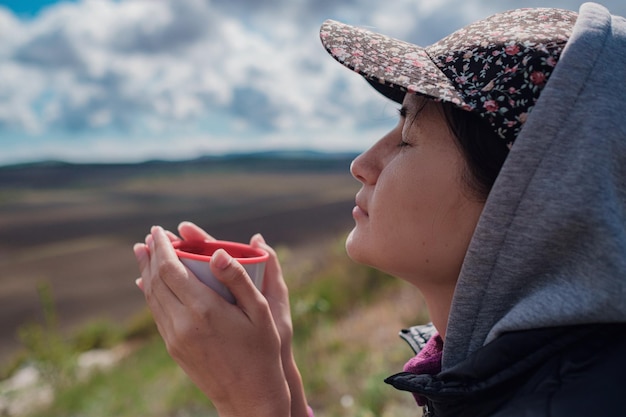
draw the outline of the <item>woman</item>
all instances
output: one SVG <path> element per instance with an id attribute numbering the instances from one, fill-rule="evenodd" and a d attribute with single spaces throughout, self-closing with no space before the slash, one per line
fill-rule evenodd
<path id="1" fill-rule="evenodd" d="M 362 184 L 353 213 L 356 224 L 345 245 L 351 258 L 395 275 L 418 287 L 426 299 L 433 326 L 417 327 L 401 333 L 418 352 L 402 371 L 386 380 L 396 388 L 412 392 L 428 416 L 625 416 L 626 406 L 622 400 L 626 342 L 626 126 L 622 123 L 626 86 L 626 21 L 596 4 L 584 4 L 578 14 L 556 9 L 529 9 L 503 13 L 465 27 L 426 49 L 331 21 L 322 26 L 321 38 L 330 55 L 365 77 L 379 92 L 402 105 L 398 125 L 352 164 L 351 173 Z M 247 279 L 241 267 L 222 251 L 214 255 L 212 270 L 231 289 L 238 303 L 231 306 L 201 284 L 178 262 L 169 240 L 179 238 L 155 226 L 144 244 L 134 245 L 142 277 L 139 281 L 170 354 L 212 400 L 221 416 L 306 416 L 309 412 L 291 349 L 291 324 L 287 294 L 275 253 L 258 234 L 250 242 L 271 252 L 262 295 Z M 209 236 L 191 223 L 181 223 L 178 234 L 184 239 Z"/>

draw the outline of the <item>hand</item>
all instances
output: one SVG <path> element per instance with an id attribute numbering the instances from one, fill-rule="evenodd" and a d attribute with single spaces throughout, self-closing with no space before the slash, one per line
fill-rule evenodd
<path id="1" fill-rule="evenodd" d="M 281 342 L 281 347 L 283 355 L 289 357 L 291 356 L 291 345 L 293 333 L 289 302 L 288 290 L 283 278 L 282 272 L 278 258 L 273 248 L 268 245 L 260 234 L 256 234 L 251 238 L 250 243 L 251 246 L 262 249 L 269 253 L 270 257 L 267 263 L 264 278 L 262 292 L 268 302 L 272 315 L 280 336 Z M 178 232 L 181 238 L 185 240 L 217 240 L 194 223 L 188 222 L 181 222 L 178 227 Z M 172 241 L 179 239 L 176 235 L 166 232 Z"/>
<path id="2" fill-rule="evenodd" d="M 261 234 L 255 234 L 250 241 L 251 246 L 260 248 L 269 253 L 270 257 L 266 265 L 262 292 L 268 302 L 274 322 L 280 336 L 282 364 L 291 394 L 292 417 L 307 416 L 306 406 L 307 404 L 300 374 L 294 359 L 292 349 L 292 342 L 293 330 L 290 309 L 288 290 L 284 280 L 281 267 L 275 250 L 267 244 Z M 178 227 L 179 235 L 186 240 L 198 239 L 215 240 L 212 236 L 196 225 L 190 222 L 182 222 Z"/>
<path id="3" fill-rule="evenodd" d="M 282 364 L 289 387 L 291 396 L 291 417 L 308 416 L 306 399 L 300 373 L 293 357 L 292 346 L 293 329 L 290 308 L 288 289 L 284 280 L 280 264 L 276 253 L 273 248 L 268 245 L 260 234 L 256 234 L 250 241 L 251 246 L 260 248 L 269 253 L 270 257 L 267 263 L 263 283 L 263 294 L 268 302 L 274 322 L 280 335 Z"/>
<path id="4" fill-rule="evenodd" d="M 136 244 L 134 250 L 142 275 L 141 282 L 147 302 L 170 354 L 192 380 L 213 402 L 221 416 L 286 416 L 290 415 L 290 396 L 282 365 L 281 340 L 268 302 L 254 287 L 242 266 L 221 249 L 212 256 L 211 267 L 213 274 L 228 287 L 238 301 L 236 305 L 230 304 L 209 288 L 204 285 L 180 263 L 171 245 L 169 236 L 159 227 L 154 227 L 146 240 L 146 244 Z M 185 228 L 181 235 L 188 238 L 199 231 Z"/>

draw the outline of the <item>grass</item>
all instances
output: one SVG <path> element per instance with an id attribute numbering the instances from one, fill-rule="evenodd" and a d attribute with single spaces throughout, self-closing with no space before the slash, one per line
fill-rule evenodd
<path id="1" fill-rule="evenodd" d="M 72 385 L 58 391 L 54 404 L 50 408 L 34 413 L 32 417 L 52 417 L 85 416 L 96 417 L 175 416 L 211 415 L 211 403 L 188 379 L 169 357 L 161 341 L 155 338 L 147 343 L 112 370 L 96 374 L 86 382 Z"/>
<path id="2" fill-rule="evenodd" d="M 401 326 L 427 320 L 423 303 L 419 295 L 397 280 L 369 268 L 354 264 L 344 255 L 343 239 L 324 249 L 319 262 L 307 264 L 284 248 L 279 249 L 290 291 L 293 311 L 295 355 L 302 373 L 309 401 L 318 417 L 345 416 L 363 417 L 391 415 L 415 407 L 411 395 L 396 391 L 382 382 L 385 377 L 400 369 L 412 352 L 394 336 Z M 105 417 L 115 416 L 188 417 L 216 415 L 209 401 L 187 378 L 168 355 L 148 313 L 133 318 L 123 327 L 109 323 L 94 322 L 69 339 L 61 338 L 56 328 L 52 295 L 43 287 L 40 294 L 47 318 L 44 324 L 23 327 L 21 333 L 28 353 L 24 358 L 65 377 L 52 377 L 56 391 L 54 403 L 28 417 Z M 73 369 L 67 365 L 79 352 L 94 348 L 104 348 L 130 340 L 141 346 L 111 370 L 97 373 L 86 380 L 68 377 Z M 57 353 L 52 356 L 44 352 L 56 345 Z"/>

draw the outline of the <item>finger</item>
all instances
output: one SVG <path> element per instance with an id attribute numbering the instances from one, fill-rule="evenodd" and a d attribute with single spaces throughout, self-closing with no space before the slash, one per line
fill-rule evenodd
<path id="1" fill-rule="evenodd" d="M 266 264 L 263 283 L 263 287 L 262 291 L 265 296 L 269 298 L 282 299 L 284 294 L 288 291 L 282 275 L 282 271 L 278 257 L 274 249 L 266 243 L 262 235 L 261 234 L 257 234 L 252 237 L 250 242 L 251 246 L 261 249 L 269 253 L 269 258 Z"/>
<path id="2" fill-rule="evenodd" d="M 147 269 L 147 273 L 143 273 L 141 281 L 146 301 L 155 323 L 159 332 L 167 344 L 171 335 L 175 334 L 176 330 L 176 323 L 185 313 L 184 306 L 166 283 L 168 273 L 163 271 L 159 266 L 162 262 L 160 258 L 162 255 L 159 249 L 164 243 L 168 243 L 168 238 L 162 229 L 159 238 L 154 238 L 155 232 L 146 239 L 149 243 L 147 251 L 150 255 L 150 263 Z"/>
<path id="3" fill-rule="evenodd" d="M 160 334 L 165 337 L 167 329 L 171 326 L 171 316 L 165 313 L 164 309 L 159 301 L 159 297 L 154 293 L 152 284 L 153 280 L 151 266 L 150 250 L 147 244 L 138 243 L 133 246 L 133 250 L 137 259 L 141 273 L 141 276 L 134 281 L 137 286 L 144 294 L 148 306 L 153 316 L 158 328 Z M 149 234 L 145 240 L 152 245 L 154 241 Z"/>
<path id="4" fill-rule="evenodd" d="M 150 258 L 147 246 L 141 243 L 136 243 L 133 247 L 133 251 L 137 260 L 140 272 L 141 274 L 148 267 Z"/>
<path id="5" fill-rule="evenodd" d="M 136 243 L 133 247 L 133 251 L 139 266 L 140 274 L 144 275 L 143 272 L 149 264 L 149 255 L 148 250 L 145 244 L 140 243 Z M 140 290 L 144 291 L 143 279 L 140 277 L 135 280 L 135 283 Z"/>
<path id="6" fill-rule="evenodd" d="M 166 302 L 174 302 L 165 297 L 173 297 L 182 305 L 192 306 L 199 297 L 208 297 L 211 299 L 219 296 L 201 283 L 179 260 L 172 245 L 164 231 L 160 226 L 152 227 L 153 245 L 154 251 L 152 268 L 158 272 L 159 281 L 165 284 L 160 289 L 162 296 L 161 302 L 165 305 Z M 158 281 L 155 281 L 155 286 Z"/>
<path id="7" fill-rule="evenodd" d="M 176 281 L 178 277 L 185 274 L 184 266 L 179 261 L 171 245 L 169 238 L 162 227 L 154 225 L 151 229 L 151 238 L 148 245 L 151 253 L 151 269 L 153 273 L 154 280 L 153 285 L 157 286 L 162 283 L 164 285 L 158 289 L 159 297 L 167 297 L 174 296 L 177 300 L 178 298 L 169 285 L 170 281 Z"/>
<path id="8" fill-rule="evenodd" d="M 180 240 L 179 236 L 178 236 L 172 232 L 168 230 L 165 231 L 165 232 L 169 239 L 169 240 L 173 242 L 176 241 Z"/>
<path id="9" fill-rule="evenodd" d="M 173 261 L 167 249 L 172 247 L 169 239 L 162 228 L 158 226 L 154 226 L 151 230 L 151 234 L 148 239 L 148 246 L 150 254 L 150 264 L 148 277 L 144 277 L 144 286 L 146 289 L 146 298 L 151 309 L 154 313 L 157 308 L 163 310 L 165 315 L 174 315 L 181 302 L 168 284 L 168 280 L 173 280 L 172 275 L 184 274 L 184 269 L 176 257 Z"/>
<path id="10" fill-rule="evenodd" d="M 265 304 L 264 298 L 256 288 L 242 265 L 233 258 L 223 249 L 218 249 L 212 256 L 210 263 L 211 270 L 215 277 L 227 287 L 234 297 L 238 306 L 245 312 L 248 317 L 256 317 L 258 306 Z"/>
<path id="11" fill-rule="evenodd" d="M 168 230 L 165 230 L 165 233 L 169 239 L 169 240 L 173 242 L 174 241 L 180 240 L 180 237 L 179 237 L 175 234 L 172 232 Z M 146 245 L 148 245 L 150 240 L 152 240 L 152 235 L 150 234 L 148 234 L 145 239 Z"/>
<path id="12" fill-rule="evenodd" d="M 178 227 L 178 231 L 181 237 L 186 240 L 217 240 L 201 228 L 193 223 L 188 221 L 185 221 L 180 223 Z"/>

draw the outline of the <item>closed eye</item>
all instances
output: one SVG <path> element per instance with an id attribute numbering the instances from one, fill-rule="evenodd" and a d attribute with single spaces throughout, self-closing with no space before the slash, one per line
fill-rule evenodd
<path id="1" fill-rule="evenodd" d="M 406 119 L 408 113 L 408 109 L 406 106 L 402 106 L 402 107 L 398 109 L 398 113 L 402 123 L 404 119 Z M 397 147 L 401 148 L 406 147 L 411 145 L 411 144 L 401 139 L 399 143 L 398 142 Z"/>

